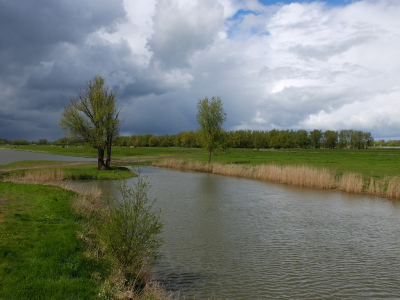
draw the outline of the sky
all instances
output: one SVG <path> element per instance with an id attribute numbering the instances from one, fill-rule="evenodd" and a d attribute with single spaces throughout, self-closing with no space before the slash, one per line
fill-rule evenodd
<path id="1" fill-rule="evenodd" d="M 57 0 L 20 0 L 16 1 L 0 0 L 0 138 L 53 141 L 65 135 L 58 125 L 63 108 L 85 83 L 97 75 L 103 76 L 109 86 L 117 92 L 117 106 L 121 108 L 121 135 L 144 134 L 162 135 L 197 129 L 196 106 L 201 98 L 217 96 L 221 98 L 227 119 L 223 126 L 226 131 L 239 130 L 306 129 L 336 130 L 347 129 L 370 131 L 375 139 L 400 138 L 400 0 L 329 0 L 325 1 L 219 0 Z"/>

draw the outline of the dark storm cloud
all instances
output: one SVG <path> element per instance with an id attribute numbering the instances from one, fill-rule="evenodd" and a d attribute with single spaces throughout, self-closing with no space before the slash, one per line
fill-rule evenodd
<path id="1" fill-rule="evenodd" d="M 333 8 L 320 1 L 276 5 L 272 8 L 265 7 L 255 0 L 157 0 L 135 1 L 111 0 L 55 0 L 20 1 L 0 0 L 0 138 L 36 140 L 40 138 L 54 140 L 63 136 L 58 125 L 62 109 L 84 84 L 96 75 L 102 75 L 110 87 L 117 91 L 118 106 L 123 107 L 121 114 L 125 120 L 121 128 L 122 134 L 174 134 L 181 131 L 196 129 L 196 103 L 204 97 L 220 96 L 228 116 L 224 126 L 226 130 L 246 129 L 269 130 L 276 126 L 283 129 L 346 128 L 373 129 L 378 127 L 380 132 L 396 132 L 400 125 L 398 100 L 400 93 L 397 80 L 400 70 L 398 51 L 400 43 L 398 34 L 400 6 L 396 0 L 359 1 L 347 6 Z M 234 17 L 239 10 L 250 11 L 242 18 Z"/>
<path id="2" fill-rule="evenodd" d="M 45 131 L 54 137 L 60 133 L 53 120 L 53 116 L 48 117 L 46 112 L 57 113 L 59 119 L 59 113 L 62 106 L 67 104 L 71 94 L 76 93 L 77 89 L 96 72 L 104 69 L 98 66 L 114 56 L 119 55 L 128 49 L 122 42 L 115 45 L 104 45 L 96 46 L 87 44 L 87 39 L 89 35 L 97 31 L 113 32 L 119 23 L 124 21 L 125 13 L 122 0 L 56 1 L 47 0 L 31 1 L 10 1 L 0 0 L 0 103 L 0 121 L 4 127 L 0 133 L 3 138 L 15 138 L 22 135 L 34 136 L 34 130 Z"/>
<path id="3" fill-rule="evenodd" d="M 38 65 L 42 60 L 46 61 L 54 49 L 54 46 L 61 43 L 80 44 L 84 41 L 87 35 L 101 28 L 110 31 L 124 18 L 125 12 L 122 6 L 122 1 L 103 0 L 99 1 L 92 0 L 88 1 L 55 1 L 49 0 L 31 1 L 27 0 L 23 1 L 12 1 L 2 0 L 0 3 L 0 26 L 1 58 L 2 70 L 8 74 L 13 73 L 17 73 L 29 65 Z"/>

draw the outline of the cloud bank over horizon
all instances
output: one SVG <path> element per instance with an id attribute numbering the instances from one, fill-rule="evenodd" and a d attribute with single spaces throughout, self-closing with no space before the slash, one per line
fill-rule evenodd
<path id="1" fill-rule="evenodd" d="M 121 135 L 142 134 L 175 134 L 181 131 L 196 130 L 196 104 L 200 98 L 216 96 L 221 97 L 227 116 L 224 130 L 320 129 L 325 130 L 353 129 L 371 132 L 375 138 L 400 138 L 400 39 L 400 2 L 395 0 L 361 0 L 303 1 L 207 0 L 122 1 L 102 0 L 80 2 L 76 0 L 51 2 L 47 0 L 11 2 L 0 0 L 0 113 L 0 138 L 36 140 L 45 138 L 52 141 L 64 135 L 58 127 L 62 109 L 85 82 L 97 75 L 103 76 L 111 87 L 118 91 L 118 105 L 123 107 L 121 114 L 124 121 L 121 130 Z"/>

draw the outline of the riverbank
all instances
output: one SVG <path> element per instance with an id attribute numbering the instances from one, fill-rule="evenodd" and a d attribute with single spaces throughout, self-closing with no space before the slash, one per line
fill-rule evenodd
<path id="1" fill-rule="evenodd" d="M 331 169 L 304 165 L 278 165 L 274 163 L 269 164 L 251 165 L 248 164 L 216 163 L 207 164 L 196 161 L 188 161 L 180 159 L 166 159 L 153 162 L 153 166 L 164 167 L 175 169 L 205 172 L 221 175 L 240 177 L 250 179 L 289 184 L 297 186 L 325 189 L 335 189 L 346 192 L 359 194 L 363 193 L 374 196 L 385 197 L 391 199 L 400 200 L 400 178 L 396 176 L 386 176 L 382 178 L 377 178 L 370 176 L 364 176 L 359 173 L 340 173 Z"/>
<path id="2" fill-rule="evenodd" d="M 137 270 L 136 275 L 126 273 L 127 266 L 121 267 L 108 248 L 105 228 L 109 228 L 110 205 L 105 202 L 99 189 L 93 189 L 76 191 L 70 178 L 77 178 L 82 175 L 86 178 L 93 175 L 93 165 L 68 165 L 72 170 L 73 177 L 64 170 L 65 166 L 57 162 L 22 162 L 3 167 L 7 171 L 0 186 L 0 299 L 172 299 L 151 278 L 149 269 Z M 115 179 L 128 178 L 134 175 L 131 170 L 117 168 L 113 171 L 102 171 L 104 179 Z M 112 234 L 117 234 L 123 227 L 118 227 Z M 17 183 L 11 181 L 25 182 L 25 184 Z"/>
<path id="3" fill-rule="evenodd" d="M 213 156 L 213 168 L 205 168 L 207 157 L 201 149 L 183 148 L 165 148 L 155 147 L 141 148 L 113 147 L 113 164 L 134 164 L 138 163 L 149 164 L 153 161 L 163 161 L 164 166 L 179 169 L 207 171 L 222 175 L 227 175 L 318 188 L 336 189 L 352 193 L 365 193 L 370 195 L 400 200 L 400 150 L 376 148 L 372 149 L 281 149 L 277 150 L 271 149 L 258 150 L 242 149 L 230 149 L 225 153 Z M 19 146 L 20 150 L 31 151 L 35 150 L 48 153 L 70 155 L 78 155 L 85 156 L 90 152 L 94 156 L 95 152 L 89 149 L 75 147 L 65 148 L 52 148 L 48 146 L 34 146 Z"/>
<path id="4" fill-rule="evenodd" d="M 97 164 L 92 162 L 74 162 L 44 161 L 21 161 L 2 166 L 0 166 L 0 178 L 10 181 L 27 181 L 31 183 L 54 182 L 58 182 L 68 180 L 112 180 L 127 179 L 136 175 L 128 168 L 120 166 L 114 165 L 111 166 L 111 170 L 101 171 L 97 169 Z"/>

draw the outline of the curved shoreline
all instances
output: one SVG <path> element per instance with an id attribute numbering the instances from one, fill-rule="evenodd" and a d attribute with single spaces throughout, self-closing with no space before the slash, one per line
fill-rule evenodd
<path id="1" fill-rule="evenodd" d="M 289 165 L 267 164 L 254 165 L 236 164 L 226 164 L 218 163 L 204 164 L 194 161 L 186 161 L 179 159 L 166 159 L 153 161 L 153 166 L 163 167 L 181 170 L 189 170 L 209 173 L 271 182 L 288 184 L 296 186 L 307 187 L 322 189 L 334 189 L 350 193 L 364 194 L 396 200 L 400 200 L 400 177 L 390 177 L 378 178 L 370 177 L 366 178 L 360 174 L 354 173 L 347 173 L 339 174 L 327 168 L 321 168 L 304 165 Z"/>

